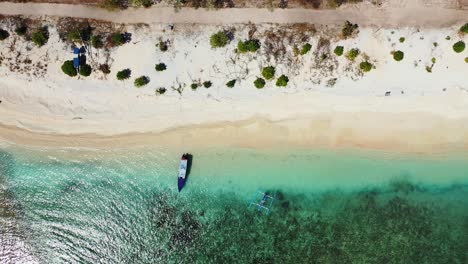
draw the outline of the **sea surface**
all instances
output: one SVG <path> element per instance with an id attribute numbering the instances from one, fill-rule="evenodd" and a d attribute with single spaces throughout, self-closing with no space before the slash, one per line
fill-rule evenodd
<path id="1" fill-rule="evenodd" d="M 193 150 L 193 165 L 185 188 L 178 194 L 176 174 L 182 151 L 153 147 L 109 150 L 59 149 L 28 149 L 5 145 L 0 148 L 0 263 L 468 263 L 468 153 L 422 154 L 403 154 L 347 149 L 282 149 L 260 150 L 233 148 L 210 148 Z M 249 204 L 256 191 L 266 192 L 275 198 L 268 214 Z"/>

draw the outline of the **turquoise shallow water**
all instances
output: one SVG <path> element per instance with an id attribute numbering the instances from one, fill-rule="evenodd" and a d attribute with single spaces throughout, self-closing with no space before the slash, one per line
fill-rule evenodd
<path id="1" fill-rule="evenodd" d="M 347 150 L 280 150 L 262 151 L 246 149 L 216 148 L 195 151 L 193 167 L 186 188 L 177 194 L 176 179 L 179 154 L 172 150 L 141 148 L 107 151 L 47 150 L 27 150 L 4 146 L 0 153 L 0 262 L 7 263 L 239 263 L 466 263 L 468 259 L 468 155 L 462 153 L 433 156 L 393 154 L 378 152 Z M 258 188 L 276 193 L 276 199 L 270 215 L 266 216 L 247 208 L 248 200 Z"/>

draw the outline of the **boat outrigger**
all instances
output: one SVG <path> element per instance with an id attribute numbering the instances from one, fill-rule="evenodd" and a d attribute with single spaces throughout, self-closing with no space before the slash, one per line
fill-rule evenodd
<path id="1" fill-rule="evenodd" d="M 182 155 L 179 167 L 178 178 L 178 191 L 180 192 L 184 186 L 190 170 L 191 160 L 191 155 L 187 153 L 186 153 Z"/>
<path id="2" fill-rule="evenodd" d="M 253 206 L 257 208 L 258 212 L 262 213 L 269 214 L 272 206 L 275 199 L 274 195 L 271 195 L 267 192 L 262 192 L 258 190 L 254 193 L 254 194 L 249 204 L 249 208 Z"/>

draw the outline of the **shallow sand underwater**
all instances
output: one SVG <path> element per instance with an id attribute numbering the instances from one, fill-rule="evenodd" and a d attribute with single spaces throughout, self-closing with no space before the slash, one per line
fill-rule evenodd
<path id="1" fill-rule="evenodd" d="M 306 150 L 284 149 L 258 150 L 235 148 L 210 148 L 194 150 L 193 166 L 186 186 L 181 193 L 177 193 L 176 178 L 180 153 L 162 148 L 141 148 L 110 150 L 31 149 L 3 146 L 0 155 L 0 263 L 224 263 L 465 263 L 468 258 L 468 167 L 467 153 L 452 153 L 433 155 L 400 154 L 347 149 L 324 149 Z M 270 215 L 264 215 L 247 206 L 252 194 L 258 189 L 277 194 Z"/>

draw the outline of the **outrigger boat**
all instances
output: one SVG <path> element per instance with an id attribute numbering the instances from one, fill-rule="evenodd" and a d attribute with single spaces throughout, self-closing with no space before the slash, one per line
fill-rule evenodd
<path id="1" fill-rule="evenodd" d="M 262 192 L 258 190 L 254 193 L 254 194 L 249 204 L 249 208 L 253 206 L 254 207 L 256 207 L 258 212 L 261 213 L 269 214 L 274 201 L 275 200 L 274 195 L 271 195 L 267 192 Z"/>
<path id="2" fill-rule="evenodd" d="M 186 181 L 186 178 L 188 174 L 188 169 L 190 156 L 191 155 L 186 153 L 182 155 L 179 167 L 178 178 L 178 191 L 180 192 L 184 186 Z"/>

